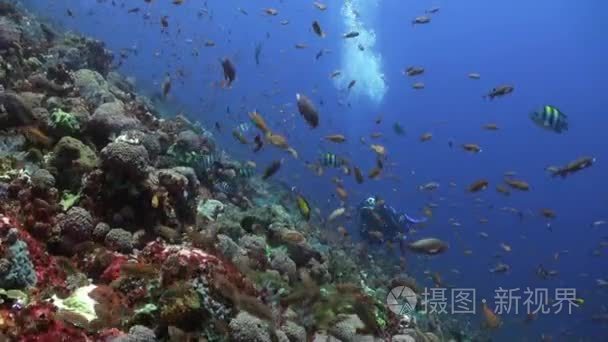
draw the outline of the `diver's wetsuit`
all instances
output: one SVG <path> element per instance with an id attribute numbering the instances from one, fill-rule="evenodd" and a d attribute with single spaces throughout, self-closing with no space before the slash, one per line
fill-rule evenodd
<path id="1" fill-rule="evenodd" d="M 371 231 L 380 231 L 385 240 L 392 240 L 400 234 L 404 237 L 406 232 L 410 229 L 412 225 L 425 222 L 426 218 L 415 219 L 404 213 L 399 213 L 392 207 L 385 204 L 377 204 L 375 197 L 369 197 L 360 204 L 358 208 L 360 223 L 360 233 L 363 238 L 369 240 L 379 240 L 369 235 Z"/>

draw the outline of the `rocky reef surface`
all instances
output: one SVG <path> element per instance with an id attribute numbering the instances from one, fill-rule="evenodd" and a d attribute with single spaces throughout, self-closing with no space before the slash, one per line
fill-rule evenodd
<path id="1" fill-rule="evenodd" d="M 252 165 L 233 159 L 218 146 L 209 131 L 183 116 L 164 117 L 127 79 L 112 70 L 113 56 L 100 41 L 57 30 L 4 0 L 0 4 L 0 218 L 0 340 L 31 341 L 361 341 L 409 341 L 472 340 L 458 321 L 417 312 L 398 316 L 386 307 L 387 290 L 402 284 L 420 292 L 415 280 L 394 269 L 396 262 L 377 260 L 365 246 L 349 243 L 335 232 L 324 231 L 318 223 L 301 219 L 290 192 L 243 171 Z"/>

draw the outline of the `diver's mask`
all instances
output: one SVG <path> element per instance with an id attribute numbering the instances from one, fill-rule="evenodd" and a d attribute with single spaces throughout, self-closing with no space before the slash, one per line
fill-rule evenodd
<path id="1" fill-rule="evenodd" d="M 363 201 L 363 202 L 360 209 L 363 209 L 374 210 L 376 206 L 376 201 L 374 197 L 370 197 Z"/>

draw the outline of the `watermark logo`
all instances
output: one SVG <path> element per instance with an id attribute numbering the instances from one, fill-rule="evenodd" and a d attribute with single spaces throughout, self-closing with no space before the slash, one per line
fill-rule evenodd
<path id="1" fill-rule="evenodd" d="M 401 315 L 410 313 L 415 311 L 418 300 L 416 293 L 410 288 L 406 286 L 399 286 L 392 289 L 388 294 L 386 300 L 387 305 L 390 310 L 397 315 Z"/>

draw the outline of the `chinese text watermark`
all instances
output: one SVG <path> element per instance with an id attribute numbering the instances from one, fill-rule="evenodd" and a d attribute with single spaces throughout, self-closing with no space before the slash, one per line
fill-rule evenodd
<path id="1" fill-rule="evenodd" d="M 499 288 L 495 289 L 492 300 L 481 299 L 481 303 L 488 305 L 496 314 L 525 314 L 529 315 L 571 313 L 574 309 L 579 307 L 581 302 L 577 297 L 575 288 L 556 288 L 552 290 L 545 288 Z M 387 297 L 387 304 L 390 310 L 397 314 L 404 314 L 415 311 L 417 306 L 425 313 L 448 314 L 475 314 L 478 307 L 477 303 L 476 288 L 426 288 L 419 298 L 413 290 L 404 286 L 400 286 L 391 290 Z"/>

